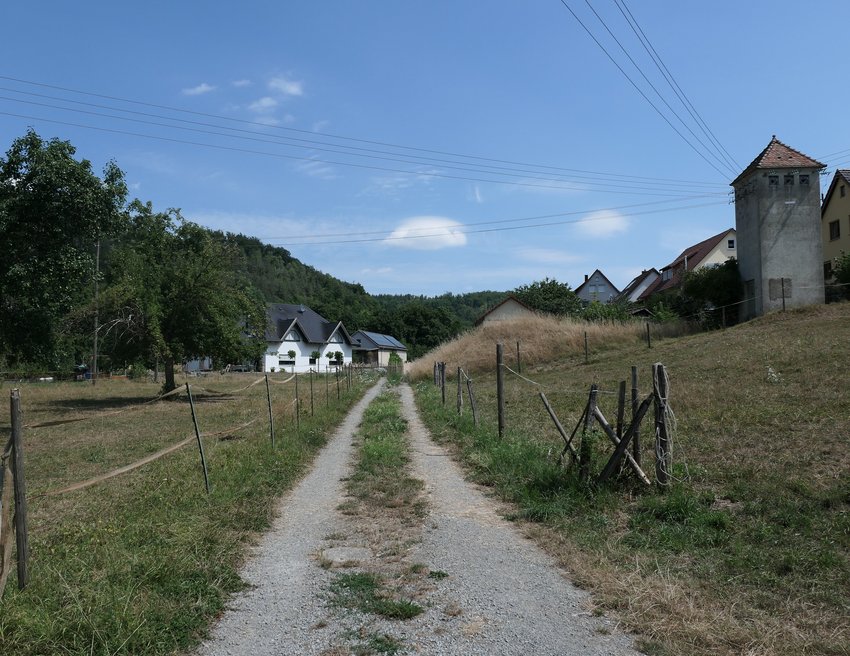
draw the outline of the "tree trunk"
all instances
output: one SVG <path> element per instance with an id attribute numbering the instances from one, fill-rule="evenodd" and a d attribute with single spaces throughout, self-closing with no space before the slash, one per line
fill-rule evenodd
<path id="1" fill-rule="evenodd" d="M 168 356 L 165 360 L 164 372 L 165 374 L 165 383 L 162 392 L 166 393 L 176 389 L 174 370 L 174 360 L 172 356 Z"/>

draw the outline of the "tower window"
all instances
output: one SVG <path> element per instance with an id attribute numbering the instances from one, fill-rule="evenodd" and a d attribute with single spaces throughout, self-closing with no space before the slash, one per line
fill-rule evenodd
<path id="1" fill-rule="evenodd" d="M 809 183 L 809 175 L 807 174 L 800 174 L 799 179 L 799 184 L 802 185 L 808 185 Z"/>
<path id="2" fill-rule="evenodd" d="M 769 182 L 769 186 L 778 186 L 779 179 L 778 175 L 769 175 L 768 178 Z"/>
<path id="3" fill-rule="evenodd" d="M 829 222 L 829 228 L 830 240 L 832 241 L 840 238 L 840 224 L 838 220 Z"/>
<path id="4" fill-rule="evenodd" d="M 784 186 L 790 186 L 794 184 L 794 175 L 792 174 L 785 174 L 784 177 Z"/>
<path id="5" fill-rule="evenodd" d="M 728 239 L 727 244 L 727 248 L 730 249 L 735 249 L 735 239 Z"/>

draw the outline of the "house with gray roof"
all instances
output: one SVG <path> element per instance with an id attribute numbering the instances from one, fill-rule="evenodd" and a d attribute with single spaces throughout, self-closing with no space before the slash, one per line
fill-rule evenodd
<path id="1" fill-rule="evenodd" d="M 585 275 L 585 281 L 574 290 L 576 295 L 585 303 L 590 303 L 596 301 L 603 303 L 610 303 L 620 292 L 612 282 L 597 268 L 591 275 Z"/>
<path id="2" fill-rule="evenodd" d="M 274 303 L 267 306 L 267 324 L 265 336 L 267 349 L 262 361 L 262 371 L 284 371 L 305 372 L 311 369 L 319 370 L 351 363 L 353 343 L 352 339 L 342 323 L 329 321 L 311 309 L 303 305 Z M 337 359 L 336 353 L 342 353 L 341 359 Z M 329 352 L 334 357 L 328 358 Z"/>
<path id="3" fill-rule="evenodd" d="M 398 355 L 402 363 L 407 362 L 407 347 L 392 336 L 368 331 L 359 330 L 352 334 L 354 357 L 357 362 L 380 367 L 388 366 L 392 353 Z"/>

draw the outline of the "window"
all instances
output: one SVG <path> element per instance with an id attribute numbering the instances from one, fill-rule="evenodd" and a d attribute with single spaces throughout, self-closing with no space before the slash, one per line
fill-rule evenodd
<path id="1" fill-rule="evenodd" d="M 727 244 L 727 248 L 731 250 L 734 249 L 735 249 L 735 239 L 728 239 Z"/>
<path id="2" fill-rule="evenodd" d="M 310 365 L 314 365 L 317 363 L 317 359 L 312 357 L 309 358 L 309 363 Z"/>
<path id="3" fill-rule="evenodd" d="M 833 274 L 832 260 L 824 262 L 823 267 L 824 279 L 827 280 L 832 279 Z"/>
<path id="4" fill-rule="evenodd" d="M 778 175 L 769 175 L 768 178 L 769 182 L 769 186 L 778 186 L 779 180 L 779 179 Z"/>
<path id="5" fill-rule="evenodd" d="M 846 186 L 842 185 L 840 187 L 840 197 L 845 197 L 846 191 L 845 187 Z"/>
<path id="6" fill-rule="evenodd" d="M 785 174 L 784 177 L 784 186 L 792 186 L 794 183 L 794 175 L 792 174 Z"/>
<path id="7" fill-rule="evenodd" d="M 301 340 L 300 334 L 295 330 L 293 330 L 286 334 L 284 340 L 289 341 L 300 342 Z"/>
<path id="8" fill-rule="evenodd" d="M 286 366 L 290 366 L 295 364 L 294 360 L 279 358 L 278 362 L 280 367 Z"/>
<path id="9" fill-rule="evenodd" d="M 830 241 L 832 241 L 840 238 L 840 222 L 838 220 L 829 222 L 829 227 Z"/>
<path id="10" fill-rule="evenodd" d="M 807 174 L 800 174 L 799 179 L 799 184 L 802 185 L 808 185 L 809 183 L 809 175 Z"/>
<path id="11" fill-rule="evenodd" d="M 666 269 L 662 271 L 662 281 L 667 281 L 672 279 L 672 269 Z"/>

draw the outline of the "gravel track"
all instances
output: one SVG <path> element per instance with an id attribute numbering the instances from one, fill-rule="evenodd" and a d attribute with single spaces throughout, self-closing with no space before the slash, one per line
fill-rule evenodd
<path id="1" fill-rule="evenodd" d="M 352 442 L 364 410 L 383 388 L 380 382 L 354 408 L 317 458 L 312 470 L 295 489 L 281 500 L 278 519 L 256 548 L 241 575 L 252 587 L 235 598 L 209 638 L 196 652 L 199 656 L 342 655 L 371 635 L 390 635 L 404 645 L 400 653 L 433 655 L 634 656 L 630 638 L 605 619 L 591 616 L 586 607 L 587 594 L 571 585 L 550 558 L 497 514 L 496 503 L 463 478 L 460 470 L 443 449 L 434 443 L 418 416 L 409 386 L 400 387 L 404 415 L 408 422 L 412 458 L 411 475 L 424 481 L 430 511 L 420 526 L 409 529 L 418 544 L 401 557 L 407 564 L 421 563 L 448 576 L 440 580 L 423 579 L 414 598 L 426 611 L 408 621 L 390 621 L 328 606 L 328 588 L 337 571 L 320 568 L 316 556 L 329 546 L 376 547 L 362 539 L 354 518 L 343 516 L 336 507 L 346 498 L 341 480 L 349 474 L 353 455 Z M 368 564 L 372 572 L 383 565 L 378 557 Z M 398 571 L 398 558 L 386 571 Z"/>

